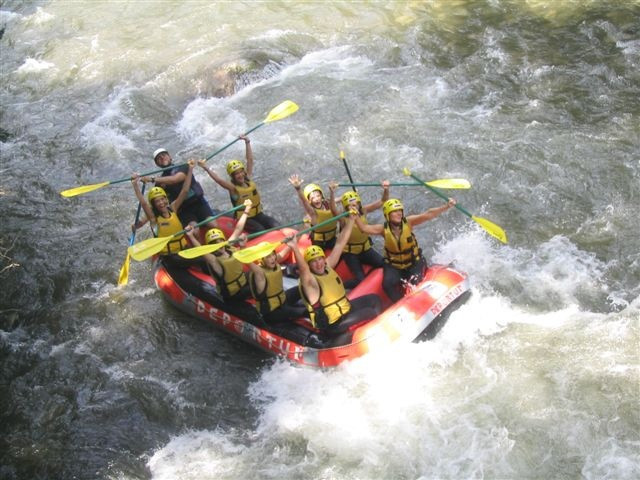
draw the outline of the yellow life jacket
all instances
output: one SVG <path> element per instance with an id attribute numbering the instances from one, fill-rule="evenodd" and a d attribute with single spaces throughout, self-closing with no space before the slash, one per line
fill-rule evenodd
<path id="1" fill-rule="evenodd" d="M 250 275 L 250 286 L 252 295 L 259 303 L 259 309 L 262 314 L 270 313 L 281 306 L 285 303 L 286 297 L 283 287 L 283 275 L 280 266 L 276 266 L 273 270 L 261 267 L 265 276 L 266 285 L 263 291 L 259 293 L 256 292 L 255 279 L 253 272 Z"/>
<path id="2" fill-rule="evenodd" d="M 402 219 L 401 230 L 399 240 L 392 232 L 389 223 L 385 221 L 384 228 L 384 242 L 385 260 L 392 266 L 401 270 L 407 269 L 415 263 L 420 257 L 420 250 L 418 246 L 416 238 L 412 231 L 411 227 L 405 218 Z"/>
<path id="3" fill-rule="evenodd" d="M 156 230 L 155 232 L 157 237 L 167 237 L 183 230 L 183 226 L 176 213 L 170 209 L 170 215 L 167 219 L 161 215 L 156 216 Z M 167 255 L 176 253 L 188 246 L 187 240 L 184 234 L 182 234 L 169 241 L 163 249 L 158 253 L 161 255 Z"/>
<path id="4" fill-rule="evenodd" d="M 333 269 L 327 266 L 325 271 L 326 273 L 322 275 L 313 274 L 318 283 L 320 291 L 320 295 L 316 305 L 312 305 L 306 297 L 302 288 L 300 288 L 303 300 L 310 314 L 310 318 L 313 326 L 317 328 L 316 321 L 316 308 L 324 310 L 329 326 L 339 320 L 350 311 L 351 305 L 346 296 L 345 288 L 341 279 Z"/>
<path id="5" fill-rule="evenodd" d="M 328 242 L 336 236 L 337 228 L 337 220 L 316 229 L 312 230 L 312 242 Z M 331 210 L 327 208 L 314 208 L 317 215 L 317 224 L 321 223 L 333 217 L 334 216 Z"/>
<path id="6" fill-rule="evenodd" d="M 349 239 L 343 250 L 343 252 L 355 254 L 359 254 L 366 251 L 370 249 L 372 245 L 372 242 L 368 234 L 362 232 L 354 222 Z M 360 219 L 364 224 L 368 224 L 365 214 L 360 215 Z"/>
<path id="7" fill-rule="evenodd" d="M 227 257 L 217 257 L 223 272 L 222 276 L 215 275 L 219 291 L 223 297 L 228 298 L 236 294 L 243 286 L 247 284 L 247 280 L 244 271 L 244 265 L 232 256 L 231 255 Z"/>
<path id="8" fill-rule="evenodd" d="M 239 185 L 234 184 L 238 195 L 231 196 L 232 205 L 237 206 L 242 205 L 246 199 L 250 199 L 252 202 L 252 206 L 248 216 L 249 218 L 253 217 L 262 212 L 262 208 L 260 196 L 255 183 L 252 180 L 246 179 L 247 184 Z M 236 219 L 239 219 L 243 215 L 243 210 L 241 209 L 235 212 Z"/>

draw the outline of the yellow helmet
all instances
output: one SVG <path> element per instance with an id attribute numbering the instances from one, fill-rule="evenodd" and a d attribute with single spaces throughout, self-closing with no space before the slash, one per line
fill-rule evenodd
<path id="1" fill-rule="evenodd" d="M 227 163 L 227 164 L 226 168 L 227 172 L 230 176 L 237 171 L 242 169 L 246 169 L 244 163 L 238 160 L 232 160 Z"/>
<path id="2" fill-rule="evenodd" d="M 325 254 L 322 248 L 316 245 L 312 245 L 306 249 L 304 255 L 304 259 L 307 263 L 317 258 L 324 257 L 325 257 Z"/>
<path id="3" fill-rule="evenodd" d="M 164 189 L 160 187 L 156 186 L 155 185 L 148 193 L 148 202 L 152 204 L 154 199 L 161 197 L 167 197 L 167 195 Z"/>
<path id="4" fill-rule="evenodd" d="M 383 212 L 385 219 L 389 220 L 389 214 L 394 211 L 400 210 L 404 210 L 403 204 L 397 199 L 388 199 L 383 205 Z"/>
<path id="5" fill-rule="evenodd" d="M 226 239 L 224 234 L 221 229 L 216 228 L 212 228 L 206 232 L 205 239 L 205 240 L 207 244 L 216 243 L 220 240 L 225 241 Z"/>
<path id="6" fill-rule="evenodd" d="M 347 191 L 342 195 L 341 200 L 343 206 L 345 210 L 348 209 L 349 205 L 352 201 L 356 201 L 361 203 L 361 199 L 358 193 L 354 191 Z"/>
<path id="7" fill-rule="evenodd" d="M 311 183 L 311 184 L 306 185 L 303 190 L 304 197 L 308 199 L 309 199 L 310 194 L 315 191 L 319 191 L 324 198 L 324 194 L 320 186 L 316 184 Z"/>

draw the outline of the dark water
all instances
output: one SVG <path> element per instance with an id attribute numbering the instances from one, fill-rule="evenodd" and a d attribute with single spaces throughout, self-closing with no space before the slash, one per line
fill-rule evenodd
<path id="1" fill-rule="evenodd" d="M 1 478 L 341 478 L 637 478 L 640 474 L 640 237 L 640 4 L 635 1 L 442 1 L 428 2 L 232 2 L 1 2 L 0 7 L 0 173 L 0 280 Z M 298 220 L 302 212 L 285 177 L 294 172 L 313 182 L 347 181 L 338 153 L 344 149 L 355 181 L 403 180 L 404 166 L 425 178 L 467 178 L 474 188 L 450 192 L 468 211 L 504 227 L 510 243 L 503 247 L 459 211 L 451 212 L 417 230 L 419 241 L 432 261 L 453 262 L 471 275 L 474 293 L 435 340 L 364 358 L 327 373 L 280 363 L 164 303 L 152 284 L 150 264 L 132 262 L 129 286 L 115 287 L 136 208 L 127 182 L 67 200 L 58 193 L 67 188 L 121 178 L 152 169 L 151 152 L 162 145 L 179 160 L 210 154 L 260 122 L 273 107 L 289 98 L 301 107 L 294 116 L 260 127 L 251 137 L 256 159 L 255 175 L 268 211 L 285 222 Z M 438 204 L 438 198 L 420 189 L 393 189 L 412 213 Z M 197 173 L 213 206 L 227 208 L 228 197 L 205 176 Z M 228 159 L 243 157 L 238 143 L 210 162 L 221 174 Z M 365 200 L 379 196 L 377 189 L 361 192 Z"/>

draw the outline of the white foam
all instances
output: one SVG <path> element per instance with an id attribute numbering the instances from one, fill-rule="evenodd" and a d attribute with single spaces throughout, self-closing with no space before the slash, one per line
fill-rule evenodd
<path id="1" fill-rule="evenodd" d="M 23 64 L 15 72 L 22 75 L 25 75 L 44 72 L 44 71 L 56 68 L 54 64 L 49 62 L 44 61 L 31 58 L 27 58 Z"/>

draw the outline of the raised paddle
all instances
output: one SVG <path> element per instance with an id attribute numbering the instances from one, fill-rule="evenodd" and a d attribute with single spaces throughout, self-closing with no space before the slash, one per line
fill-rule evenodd
<path id="1" fill-rule="evenodd" d="M 184 258 L 192 259 L 206 254 L 215 252 L 222 247 L 227 245 L 231 242 L 226 241 L 221 243 L 203 245 L 182 250 L 177 253 Z M 282 226 L 277 226 L 247 235 L 247 239 L 255 238 L 256 237 L 278 229 L 287 228 L 304 223 L 304 221 L 298 221 Z M 236 243 L 240 240 L 237 239 L 231 243 Z"/>
<path id="2" fill-rule="evenodd" d="M 341 149 L 340 153 L 340 157 L 342 161 L 348 177 L 350 182 L 352 183 L 343 185 L 347 186 L 351 186 L 353 191 L 357 191 L 356 187 L 357 185 L 353 183 L 353 179 L 350 172 L 346 159 L 344 152 Z"/>
<path id="3" fill-rule="evenodd" d="M 161 251 L 172 239 L 186 233 L 186 228 L 170 236 L 150 238 L 129 247 L 128 251 L 133 259 L 137 261 L 143 261 Z M 242 208 L 245 208 L 245 205 L 241 204 L 229 210 L 207 218 L 194 226 L 198 227 L 210 222 L 221 216 L 226 215 Z"/>
<path id="4" fill-rule="evenodd" d="M 266 256 L 284 241 L 283 240 L 275 242 L 262 242 L 256 245 L 239 250 L 233 253 L 233 256 L 239 261 L 243 263 L 250 263 Z M 295 234 L 295 238 L 315 229 L 335 221 L 350 214 L 347 211 L 303 230 Z"/>
<path id="5" fill-rule="evenodd" d="M 287 117 L 297 111 L 299 107 L 294 102 L 287 100 L 272 109 L 264 120 L 260 123 L 243 134 L 245 136 L 267 123 L 270 123 Z M 87 185 L 77 187 L 59 192 L 64 197 L 71 197 L 87 193 L 109 185 L 130 181 L 131 176 L 125 178 Z M 152 175 L 168 169 L 186 165 L 186 161 L 184 164 L 172 165 L 141 174 L 140 177 Z M 229 143 L 211 154 L 204 160 L 208 160 L 217 155 L 238 141 L 240 138 L 239 136 Z"/>
<path id="6" fill-rule="evenodd" d="M 442 189 L 468 189 L 472 187 L 469 181 L 465 179 L 438 179 L 436 180 L 429 181 L 425 183 L 430 186 Z M 341 183 L 337 186 L 346 187 L 381 187 L 381 183 Z M 423 183 L 393 182 L 389 186 L 401 187 L 408 186 L 423 186 Z"/>
<path id="7" fill-rule="evenodd" d="M 127 249 L 127 254 L 124 262 L 120 270 L 119 275 L 118 282 L 118 286 L 123 286 L 128 284 L 129 269 L 130 261 L 130 254 Z M 137 208 L 136 215 L 134 221 L 134 227 L 129 239 L 129 247 L 135 244 L 136 229 L 136 225 L 138 221 L 141 211 L 141 202 L 139 202 Z M 143 184 L 141 191 L 141 194 L 144 195 L 146 184 Z"/>
<path id="8" fill-rule="evenodd" d="M 457 204 L 454 206 L 460 211 L 480 225 L 483 229 L 503 243 L 507 244 L 507 236 L 503 229 L 499 226 L 484 218 L 474 216 L 461 206 Z M 422 180 L 413 174 L 405 167 L 402 172 L 407 176 L 411 177 L 418 182 L 419 182 L 443 199 L 448 202 L 449 198 L 437 189 Z"/>

